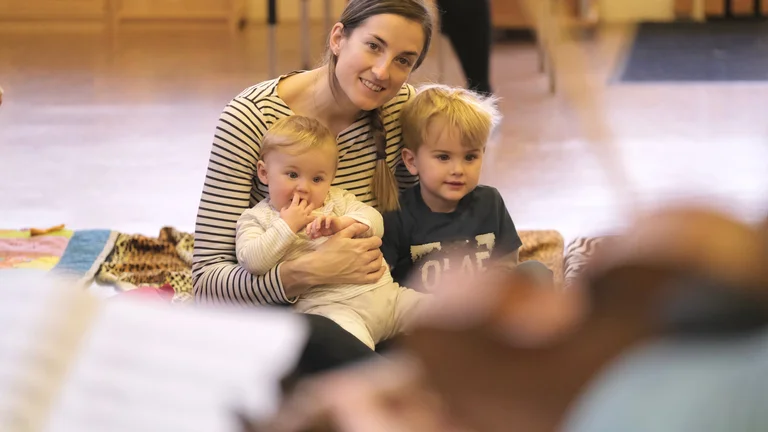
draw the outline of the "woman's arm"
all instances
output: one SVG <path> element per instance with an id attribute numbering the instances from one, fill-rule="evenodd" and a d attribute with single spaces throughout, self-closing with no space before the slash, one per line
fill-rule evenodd
<path id="1" fill-rule="evenodd" d="M 302 292 L 312 286 L 328 284 L 367 284 L 376 282 L 383 274 L 386 267 L 381 265 L 382 255 L 379 249 L 381 242 L 380 237 L 354 238 L 368 231 L 368 227 L 362 224 L 354 224 L 333 235 L 315 251 L 292 261 L 285 262 L 279 265 L 281 270 L 280 277 L 284 286 Z"/>

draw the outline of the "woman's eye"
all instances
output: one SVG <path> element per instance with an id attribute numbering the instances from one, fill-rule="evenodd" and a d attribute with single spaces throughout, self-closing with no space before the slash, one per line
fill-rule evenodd
<path id="1" fill-rule="evenodd" d="M 377 44 L 373 42 L 368 42 L 367 44 L 370 49 L 375 51 L 378 50 L 379 47 L 378 44 Z"/>
<path id="2" fill-rule="evenodd" d="M 412 63 L 411 63 L 410 59 L 402 57 L 397 60 L 401 65 L 410 67 Z"/>

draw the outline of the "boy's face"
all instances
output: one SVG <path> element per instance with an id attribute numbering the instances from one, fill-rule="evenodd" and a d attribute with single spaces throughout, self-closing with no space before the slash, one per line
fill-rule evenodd
<path id="1" fill-rule="evenodd" d="M 415 154 L 407 149 L 403 149 L 403 159 L 410 173 L 419 176 L 422 196 L 428 207 L 435 212 L 450 212 L 454 211 L 459 201 L 477 186 L 481 170 L 484 148 L 472 149 L 461 144 L 459 130 L 446 124 L 445 120 L 438 117 L 432 120 L 428 125 L 424 141 Z"/>
<path id="2" fill-rule="evenodd" d="M 335 175 L 337 161 L 335 152 L 329 151 L 327 147 L 309 150 L 297 155 L 293 155 L 277 150 L 270 153 L 265 160 L 259 160 L 257 167 L 257 171 L 260 181 L 268 186 L 271 203 L 273 207 L 279 210 L 289 206 L 295 193 L 314 208 L 321 207 L 328 193 Z"/>

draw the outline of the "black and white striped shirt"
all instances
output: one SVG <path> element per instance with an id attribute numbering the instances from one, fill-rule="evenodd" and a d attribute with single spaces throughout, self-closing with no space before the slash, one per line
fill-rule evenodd
<path id="1" fill-rule="evenodd" d="M 281 77 L 248 88 L 230 102 L 222 112 L 217 125 L 196 222 L 194 252 L 192 269 L 196 301 L 205 303 L 288 304 L 279 276 L 279 264 L 264 276 L 253 276 L 238 265 L 235 250 L 236 221 L 243 212 L 268 196 L 268 188 L 259 182 L 255 171 L 260 152 L 260 141 L 267 130 L 278 120 L 293 114 L 277 93 L 277 85 Z M 371 187 L 376 159 L 375 145 L 369 133 L 370 126 L 367 114 L 363 113 L 355 122 L 338 135 L 339 163 L 333 186 L 348 190 L 364 202 L 376 207 Z M 415 184 L 416 178 L 410 175 L 402 164 L 401 153 L 401 130 L 399 117 L 402 104 L 414 94 L 414 88 L 406 83 L 397 95 L 382 108 L 382 117 L 386 129 L 388 165 L 393 169 L 401 189 Z"/>

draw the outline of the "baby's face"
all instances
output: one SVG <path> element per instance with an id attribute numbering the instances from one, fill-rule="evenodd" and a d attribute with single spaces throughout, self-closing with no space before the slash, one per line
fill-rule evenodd
<path id="1" fill-rule="evenodd" d="M 314 208 L 321 207 L 328 193 L 335 175 L 337 161 L 335 152 L 330 152 L 322 147 L 294 155 L 278 151 L 271 152 L 264 162 L 268 189 L 271 202 L 274 207 L 279 210 L 289 206 L 295 193 L 301 199 L 305 200 Z"/>

